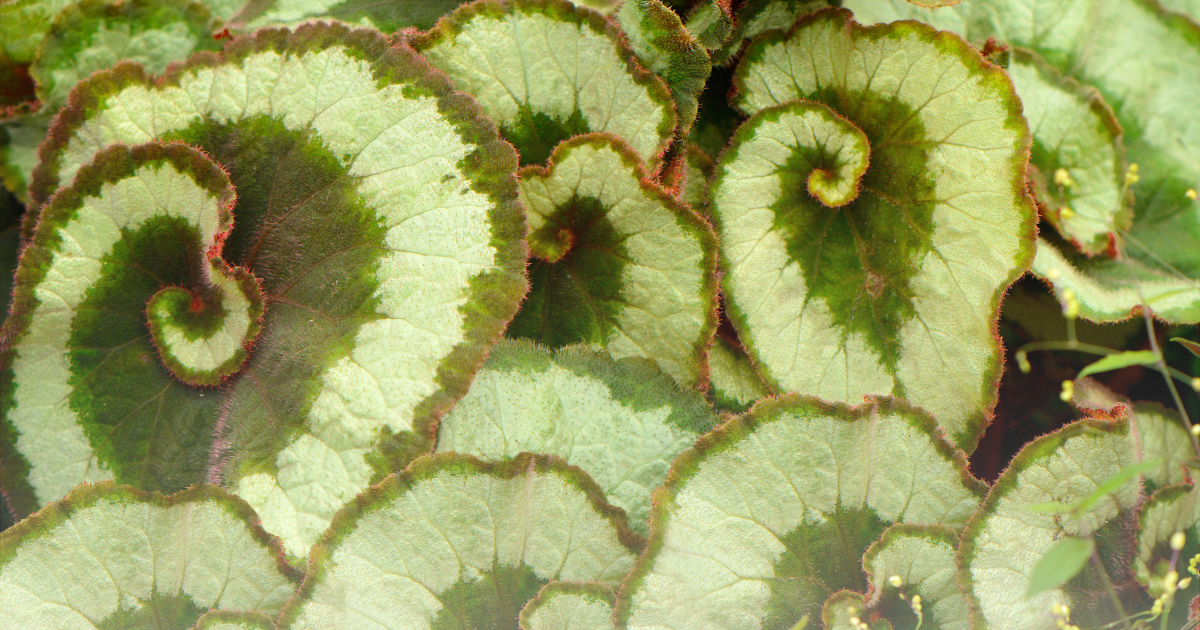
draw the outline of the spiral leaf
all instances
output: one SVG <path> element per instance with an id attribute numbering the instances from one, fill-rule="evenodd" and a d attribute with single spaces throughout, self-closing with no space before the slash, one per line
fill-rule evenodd
<path id="1" fill-rule="evenodd" d="M 705 351 L 716 328 L 716 241 L 709 224 L 648 178 L 642 163 L 626 143 L 609 134 L 591 134 L 566 141 L 556 148 L 546 168 L 528 167 L 521 172 L 521 197 L 528 207 L 529 247 L 534 258 L 529 267 L 531 291 L 506 333 L 511 337 L 528 338 L 553 348 L 580 342 L 601 345 L 615 358 L 642 357 L 654 360 L 667 373 L 686 386 L 698 385 L 705 370 Z"/>
<path id="2" fill-rule="evenodd" d="M 1037 214 L 1024 186 L 1029 133 L 1009 79 L 960 39 L 911 22 L 862 28 L 845 11 L 829 9 L 801 18 L 789 33 L 768 32 L 749 46 L 734 76 L 741 110 L 755 115 L 738 130 L 720 162 L 709 193 L 714 219 L 718 225 L 728 312 L 749 354 L 773 388 L 855 403 L 865 395 L 896 395 L 930 411 L 958 445 L 972 451 L 986 424 L 997 386 L 1001 356 L 993 331 L 1003 290 L 1026 269 L 1032 258 Z M 821 132 L 812 122 L 800 127 L 788 122 L 801 113 L 838 132 Z"/>
<path id="3" fill-rule="evenodd" d="M 80 480 L 112 477 L 147 488 L 174 490 L 205 479 L 222 481 L 251 503 L 293 556 L 302 558 L 339 508 L 364 488 L 431 447 L 428 435 L 414 433 L 453 404 L 514 311 L 524 289 L 524 227 L 516 196 L 516 156 L 474 104 L 405 45 L 393 46 L 381 34 L 319 24 L 291 32 L 270 30 L 230 43 L 222 56 L 201 54 L 154 82 L 132 64 L 95 75 L 78 87 L 50 133 L 32 192 L 36 203 L 82 172 L 83 163 L 110 145 L 174 139 L 199 147 L 227 171 L 239 197 L 218 259 L 205 263 L 210 247 L 181 247 L 182 231 L 161 221 L 120 241 L 119 260 L 106 265 L 89 232 L 61 242 L 82 249 L 102 269 L 101 286 L 68 308 L 75 318 L 42 317 L 40 308 L 67 308 L 27 285 L 24 315 L 9 324 L 13 368 L 5 374 L 6 425 L 29 475 L 4 475 L 5 487 L 25 497 L 27 507 L 53 499 Z M 255 283 L 264 295 L 261 332 L 250 349 L 256 311 Z M 137 213 L 176 203 L 172 195 L 146 196 Z M 62 330 L 53 342 L 40 336 L 43 325 Z M 50 380 L 43 356 L 61 364 Z M 226 274 L 225 263 L 254 275 Z M 229 328 L 213 328 L 218 309 Z M 235 366 L 242 349 L 249 353 L 240 371 Z M 217 392 L 191 386 L 220 382 Z M 47 263 L 28 255 L 30 269 Z"/>

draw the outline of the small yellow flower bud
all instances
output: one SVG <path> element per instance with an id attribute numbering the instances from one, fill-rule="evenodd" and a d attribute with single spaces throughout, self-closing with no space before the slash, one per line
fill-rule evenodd
<path id="1" fill-rule="evenodd" d="M 1057 268 L 1052 268 L 1046 272 L 1047 278 L 1053 282 L 1058 281 L 1061 277 L 1061 271 Z"/>
<path id="2" fill-rule="evenodd" d="M 1064 206 L 1059 209 L 1059 215 L 1062 220 L 1070 220 L 1075 216 L 1075 212 L 1068 206 Z"/>
<path id="3" fill-rule="evenodd" d="M 1075 183 L 1067 169 L 1060 167 L 1054 171 L 1054 181 L 1056 185 L 1061 186 L 1070 187 Z"/>
<path id="4" fill-rule="evenodd" d="M 1065 380 L 1062 384 L 1062 390 L 1060 394 L 1060 399 L 1065 402 L 1069 402 L 1073 399 L 1074 387 L 1073 381 Z"/>
<path id="5" fill-rule="evenodd" d="M 1190 585 L 1192 581 L 1192 577 L 1187 577 L 1180 580 L 1178 584 L 1178 590 L 1183 590 L 1187 589 Z"/>
<path id="6" fill-rule="evenodd" d="M 895 588 L 899 588 L 903 583 L 902 579 L 897 575 L 893 575 L 888 578 L 888 583 Z"/>
<path id="7" fill-rule="evenodd" d="M 1200 564 L 1200 554 L 1198 554 L 1189 560 L 1188 572 L 1200 578 L 1200 568 L 1198 568 L 1198 564 Z"/>
<path id="8" fill-rule="evenodd" d="M 1200 424 L 1193 424 L 1190 431 L 1193 436 L 1200 437 Z M 1200 391 L 1200 387 L 1198 387 L 1196 391 Z"/>
<path id="9" fill-rule="evenodd" d="M 1026 353 L 1023 351 L 1018 351 L 1015 356 L 1020 371 L 1024 374 L 1029 374 L 1031 370 L 1031 366 L 1028 361 Z"/>
<path id="10" fill-rule="evenodd" d="M 1080 310 L 1080 304 L 1073 290 L 1069 288 L 1065 288 L 1062 292 L 1063 308 L 1064 315 L 1070 319 L 1074 319 L 1078 317 Z"/>
<path id="11" fill-rule="evenodd" d="M 916 614 L 920 615 L 922 608 L 922 599 L 920 595 L 913 595 L 910 603 L 911 607 Z"/>
<path id="12" fill-rule="evenodd" d="M 1188 189 L 1185 193 L 1185 197 L 1190 200 L 1196 200 L 1198 196 L 1196 189 Z"/>
<path id="13" fill-rule="evenodd" d="M 1173 593 L 1177 589 L 1179 576 L 1178 572 L 1171 570 L 1164 576 L 1163 583 L 1164 592 L 1167 594 Z"/>
<path id="14" fill-rule="evenodd" d="M 1128 167 L 1128 172 L 1136 175 L 1139 171 L 1139 165 L 1136 163 L 1131 163 Z"/>
<path id="15" fill-rule="evenodd" d="M 1067 607 L 1057 602 L 1054 602 L 1051 607 L 1052 614 L 1059 616 L 1067 616 Z"/>
<path id="16" fill-rule="evenodd" d="M 1181 531 L 1176 531 L 1171 537 L 1169 542 L 1171 550 L 1176 551 L 1182 550 L 1186 541 L 1186 537 L 1185 533 Z"/>

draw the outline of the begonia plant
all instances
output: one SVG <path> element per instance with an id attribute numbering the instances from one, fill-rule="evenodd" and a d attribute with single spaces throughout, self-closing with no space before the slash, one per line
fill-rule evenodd
<path id="1" fill-rule="evenodd" d="M 0 0 L 0 282 L 7 316 L 0 328 L 0 628 L 695 630 L 1196 630 L 1200 616 L 1200 116 L 1200 4 L 1186 0 L 60 0 Z"/>

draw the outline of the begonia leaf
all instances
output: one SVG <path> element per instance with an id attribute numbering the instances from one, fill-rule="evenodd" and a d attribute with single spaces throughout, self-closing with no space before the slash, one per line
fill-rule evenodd
<path id="1" fill-rule="evenodd" d="M 45 138 L 50 118 L 43 113 L 33 113 L 19 116 L 0 122 L 0 184 L 15 195 L 22 203 L 29 204 L 28 186 L 32 179 L 32 174 L 37 162 L 37 149 L 40 142 Z"/>
<path id="2" fill-rule="evenodd" d="M 663 4 L 661 0 L 626 0 L 613 16 L 625 35 L 641 63 L 665 80 L 670 89 L 678 115 L 678 134 L 685 137 L 696 118 L 699 96 L 711 71 L 711 59 L 703 44 L 690 32 L 677 14 Z"/>
<path id="3" fill-rule="evenodd" d="M 67 7 L 56 16 L 41 45 L 38 57 L 31 63 L 30 74 L 38 83 L 37 94 L 43 105 L 53 112 L 65 104 L 68 93 L 80 81 L 96 71 L 108 68 L 123 60 L 139 62 L 150 73 L 161 74 L 169 63 L 182 60 L 195 50 L 219 50 L 222 43 L 211 36 L 214 19 L 205 5 L 198 2 L 181 3 L 168 0 L 128 0 L 114 4 L 103 0 L 84 0 Z"/>
<path id="4" fill-rule="evenodd" d="M 730 12 L 729 0 L 702 0 L 695 5 L 686 18 L 685 25 L 687 29 L 705 49 L 711 51 L 721 48 L 730 37 L 734 27 L 734 19 Z"/>
<path id="5" fill-rule="evenodd" d="M 553 353 L 529 342 L 505 341 L 496 346 L 478 373 L 467 395 L 439 422 L 437 450 L 459 452 L 490 460 L 511 458 L 522 452 L 552 454 L 584 470 L 602 487 L 606 501 L 625 510 L 635 531 L 645 534 L 649 514 L 651 492 L 664 482 L 672 460 L 717 423 L 702 397 L 693 390 L 683 389 L 648 360 L 631 358 L 615 361 L 604 352 L 571 345 Z"/>
<path id="6" fill-rule="evenodd" d="M 501 129 L 501 134 L 517 148 L 523 165 L 543 163 L 558 142 L 582 133 L 607 132 L 622 137 L 647 164 L 661 156 L 672 137 L 676 121 L 669 94 L 662 81 L 637 64 L 633 54 L 614 27 L 593 11 L 576 7 L 562 0 L 517 0 L 509 3 L 477 2 L 463 6 L 427 34 L 414 39 L 414 46 L 451 78 L 457 88 L 473 95 Z"/>
<path id="7" fill-rule="evenodd" d="M 711 52 L 713 65 L 724 65 L 735 59 L 747 42 L 769 30 L 778 29 L 786 30 L 792 26 L 799 17 L 830 5 L 824 0 L 747 0 L 738 7 L 734 16 L 734 27 L 725 45 L 719 50 Z"/>
<path id="8" fill-rule="evenodd" d="M 709 363 L 711 384 L 710 393 L 715 407 L 719 410 L 740 413 L 745 411 L 758 400 L 768 397 L 770 393 L 751 363 L 744 350 L 718 335 L 709 351 Z"/>
<path id="9" fill-rule="evenodd" d="M 408 28 L 426 30 L 433 27 L 439 18 L 450 13 L 462 3 L 457 0 L 251 0 L 237 16 L 237 20 L 245 24 L 245 28 L 249 30 L 272 26 L 295 26 L 316 20 L 338 20 L 343 22 L 370 26 L 384 32 L 393 32 Z"/>
<path id="10" fill-rule="evenodd" d="M 623 513 L 604 502 L 601 491 L 587 475 L 555 458 L 526 454 L 505 463 L 485 464 L 466 455 L 442 454 L 416 460 L 406 471 L 391 475 L 342 511 L 312 553 L 310 570 L 298 594 L 280 615 L 279 628 L 378 628 L 433 629 L 516 628 L 519 610 L 550 581 L 595 582 L 614 587 L 632 565 L 642 541 L 628 530 Z"/>
<path id="11" fill-rule="evenodd" d="M 1200 22 L 1200 1 L 1196 0 L 1158 0 L 1162 7 L 1170 11 L 1186 16 L 1195 22 Z"/>
<path id="12" fill-rule="evenodd" d="M 1157 491 L 1143 504 L 1138 520 L 1137 543 L 1137 554 L 1132 563 L 1137 581 L 1155 598 L 1163 595 L 1163 579 L 1169 571 L 1176 570 L 1180 577 L 1188 577 L 1189 561 L 1200 553 L 1200 489 L 1190 483 L 1164 487 Z M 1194 585 L 1175 594 L 1176 603 L 1181 603 L 1195 596 L 1200 585 L 1195 575 L 1191 575 Z M 1174 550 L 1170 545 L 1172 537 L 1180 533 L 1184 535 L 1184 546 Z M 1177 610 L 1173 616 L 1177 622 L 1171 625 L 1180 627 L 1185 617 L 1182 610 Z M 1171 566 L 1172 558 L 1176 558 L 1175 567 Z"/>
<path id="13" fill-rule="evenodd" d="M 613 629 L 612 614 L 614 594 L 611 588 L 598 583 L 579 583 L 551 582 L 541 589 L 535 598 L 527 603 L 520 613 L 520 630 L 609 630 Z"/>
<path id="14" fill-rule="evenodd" d="M 64 498 L 0 534 L 0 626 L 7 628 L 70 628 L 189 627 L 207 610 L 257 611 L 269 615 L 278 613 L 299 584 L 300 573 L 283 562 L 280 542 L 263 531 L 247 504 L 214 486 L 199 486 L 167 498 L 107 482 L 76 487 Z"/>
<path id="15" fill-rule="evenodd" d="M 877 611 L 899 629 L 917 626 L 917 618 L 911 603 L 915 595 L 920 597 L 922 611 L 921 628 L 932 630 L 966 630 L 970 627 L 967 602 L 955 579 L 957 571 L 955 561 L 959 539 L 955 529 L 942 525 L 899 525 L 890 526 L 864 554 L 862 567 L 868 574 L 871 596 L 867 602 L 873 612 Z M 899 588 L 890 582 L 899 578 Z"/>
<path id="16" fill-rule="evenodd" d="M 1093 379 L 1086 378 L 1075 381 L 1073 404 L 1084 413 L 1099 413 L 1127 418 L 1134 430 L 1134 440 L 1142 462 L 1157 461 L 1156 466 L 1140 472 L 1148 491 L 1189 481 L 1184 463 L 1195 457 L 1187 430 L 1178 412 L 1153 402 L 1142 402 L 1132 403 L 1120 397 Z"/>
<path id="17" fill-rule="evenodd" d="M 460 398 L 489 346 L 498 338 L 524 292 L 524 228 L 516 196 L 516 156 L 474 104 L 403 44 L 394 45 L 379 34 L 330 24 L 266 32 L 230 43 L 222 55 L 200 55 L 153 82 L 136 65 L 121 65 L 80 83 L 45 144 L 31 194 L 40 205 L 59 184 L 75 181 L 73 192 L 54 197 L 66 216 L 42 216 L 38 238 L 23 260 L 17 307 L 5 330 L 13 342 L 3 382 L 7 424 L 29 475 L 4 476 L 5 489 L 33 507 L 55 498 L 79 481 L 106 477 L 168 491 L 205 479 L 220 480 L 249 502 L 294 557 L 302 557 L 340 507 L 371 483 L 431 447 L 430 437 L 412 432 Z M 103 169 L 81 167 L 109 144 L 135 144 L 152 139 L 185 141 L 202 149 L 228 173 L 238 197 L 220 256 L 253 275 L 266 299 L 261 331 L 244 367 L 215 390 L 189 387 L 160 366 L 145 312 L 151 296 L 174 285 L 196 291 L 205 272 L 205 250 L 191 247 L 165 216 L 125 233 L 88 227 L 70 240 L 59 235 L 79 222 L 65 205 L 74 198 L 95 207 L 97 223 L 109 211 L 153 214 L 174 198 L 132 180 L 125 185 L 140 203 L 126 208 L 110 197 Z M 75 297 L 49 300 L 49 281 Z M 170 292 L 165 309 L 182 308 L 181 293 Z M 220 213 L 208 211 L 196 219 L 213 225 Z M 111 255 L 96 241 L 111 238 Z"/>
<path id="18" fill-rule="evenodd" d="M 985 486 L 968 474 L 964 454 L 947 442 L 928 415 L 884 398 L 856 408 L 790 395 L 765 401 L 708 434 L 676 460 L 665 487 L 656 494 L 648 549 L 620 590 L 617 605 L 618 628 L 672 627 L 705 630 L 716 628 L 789 629 L 806 615 L 816 620 L 827 597 L 842 589 L 867 590 L 860 563 L 865 550 L 893 523 L 943 523 L 952 526 L 964 523 L 977 507 Z"/>
<path id="19" fill-rule="evenodd" d="M 1112 112 L 1097 92 L 1061 75 L 1032 52 L 1017 48 L 1011 53 L 1007 71 L 1022 102 L 1033 138 L 1030 163 L 1037 171 L 1031 182 L 1042 213 L 1063 235 L 1089 256 L 1108 253 L 1118 232 L 1128 228 L 1132 219 L 1131 198 L 1122 197 L 1126 165 L 1119 141 L 1121 130 Z"/>
<path id="20" fill-rule="evenodd" d="M 1084 419 L 1028 443 L 992 487 L 983 505 L 964 528 L 958 558 L 960 580 L 971 606 L 971 628 L 1019 628 L 1031 630 L 1055 629 L 1055 618 L 1048 614 L 1054 604 L 1067 605 L 1080 614 L 1073 618 L 1078 624 L 1088 613 L 1102 616 L 1099 599 L 1105 596 L 1086 586 L 1076 589 L 1074 581 L 1061 588 L 1052 588 L 1028 599 L 1024 596 L 1032 584 L 1034 567 L 1065 536 L 1090 536 L 1102 547 L 1108 537 L 1121 538 L 1127 523 L 1123 517 L 1135 511 L 1140 499 L 1140 480 L 1131 478 L 1089 510 L 1069 518 L 1034 510 L 1030 506 L 1051 501 L 1073 504 L 1092 494 L 1102 482 L 1137 461 L 1128 422 Z"/>
<path id="21" fill-rule="evenodd" d="M 609 134 L 588 134 L 558 145 L 545 168 L 528 166 L 520 172 L 521 198 L 527 208 L 528 242 L 532 259 L 528 269 L 531 290 L 507 331 L 509 337 L 533 339 L 553 349 L 577 342 L 603 346 L 616 358 L 635 356 L 653 359 L 667 373 L 686 386 L 699 385 L 705 371 L 705 351 L 716 328 L 716 239 L 709 224 L 651 180 L 630 146 Z"/>
<path id="22" fill-rule="evenodd" d="M 718 165 L 709 196 L 722 248 L 723 288 L 729 315 L 756 366 L 774 388 L 856 403 L 864 395 L 897 395 L 931 412 L 959 446 L 972 450 L 987 423 L 1000 371 L 1000 350 L 993 332 L 1003 290 L 1028 267 L 1033 255 L 1036 213 L 1024 186 L 1029 132 L 1008 78 L 958 38 L 912 22 L 864 28 L 851 21 L 847 11 L 830 9 L 800 19 L 790 33 L 770 32 L 749 45 L 735 76 L 739 107 L 754 115 L 737 132 Z M 809 122 L 817 108 L 828 108 L 839 122 L 837 136 Z"/>
<path id="23" fill-rule="evenodd" d="M 1134 193 L 1133 223 L 1120 240 L 1127 257 L 1124 261 L 1137 273 L 1154 314 L 1170 323 L 1192 323 L 1200 319 L 1200 202 L 1186 194 L 1200 182 L 1200 132 L 1190 103 L 1200 102 L 1200 43 L 1193 20 L 1164 10 L 1158 3 L 1141 0 L 1021 0 L 1010 2 L 967 0 L 951 8 L 934 11 L 910 11 L 902 0 L 850 1 L 850 7 L 871 19 L 914 18 L 954 31 L 979 45 L 991 37 L 1002 44 L 1030 48 L 1065 74 L 1096 89 L 1112 109 L 1123 130 L 1127 161 L 1139 165 Z M 1040 252 L 1033 271 L 1054 283 L 1057 293 L 1069 287 L 1080 296 L 1081 316 L 1099 321 L 1127 318 L 1137 303 L 1129 272 L 1106 262 Z"/>
<path id="24" fill-rule="evenodd" d="M 4 53 L 0 58 L 14 64 L 30 64 L 36 57 L 39 45 L 57 13 L 74 2 L 74 0 L 14 0 L 0 4 L 0 50 Z"/>
<path id="25" fill-rule="evenodd" d="M 1172 323 L 1200 323 L 1200 280 L 1131 258 L 1118 261 L 1100 257 L 1089 259 L 1077 254 L 1064 254 L 1062 247 L 1043 238 L 1038 238 L 1038 251 L 1031 270 L 1039 276 L 1052 282 L 1054 292 L 1062 302 L 1065 290 L 1070 290 L 1080 305 L 1080 316 L 1091 321 L 1106 323 L 1128 319 L 1143 303 L 1148 304 L 1156 316 Z"/>

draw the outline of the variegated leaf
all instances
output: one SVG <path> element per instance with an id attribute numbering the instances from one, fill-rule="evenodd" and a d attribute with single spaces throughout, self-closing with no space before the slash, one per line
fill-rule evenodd
<path id="1" fill-rule="evenodd" d="M 955 561 L 959 538 L 955 529 L 940 525 L 892 525 L 863 555 L 863 568 L 868 574 L 871 595 L 868 603 L 871 609 L 890 621 L 894 627 L 903 629 L 917 627 L 932 630 L 969 630 L 970 624 L 967 601 L 956 581 L 957 568 Z M 914 596 L 919 597 L 921 616 L 919 620 L 915 611 Z"/>
<path id="2" fill-rule="evenodd" d="M 558 142 L 582 133 L 607 132 L 623 138 L 648 164 L 661 156 L 672 137 L 677 121 L 664 83 L 641 67 L 615 29 L 596 13 L 561 0 L 516 0 L 504 4 L 482 1 L 463 6 L 427 34 L 415 39 L 414 44 L 437 68 L 448 74 L 457 88 L 475 96 L 486 113 L 497 123 L 503 136 L 517 148 L 523 165 L 543 163 Z"/>
<path id="3" fill-rule="evenodd" d="M 1112 553 L 1121 553 L 1122 535 L 1141 499 L 1139 478 L 1133 476 L 1076 519 L 1030 508 L 1039 503 L 1056 502 L 1070 505 L 1093 494 L 1105 480 L 1137 461 L 1127 421 L 1088 420 L 1079 421 L 1027 444 L 992 487 L 985 502 L 964 529 L 958 553 L 959 579 L 970 603 L 972 629 L 1019 628 L 1030 630 L 1049 630 L 1057 627 L 1055 617 L 1049 614 L 1054 605 L 1066 605 L 1076 612 L 1071 618 L 1081 625 L 1113 620 L 1104 592 L 1090 568 L 1063 587 L 1053 588 L 1027 599 L 1025 595 L 1034 566 L 1064 536 L 1094 535 L 1101 545 L 1114 545 Z"/>
<path id="4" fill-rule="evenodd" d="M 913 23 L 861 28 L 842 10 L 823 10 L 800 20 L 790 33 L 767 33 L 749 46 L 735 76 L 740 108 L 755 115 L 740 128 L 719 163 L 709 196 L 722 247 L 723 284 L 729 315 L 756 366 L 774 388 L 855 403 L 864 395 L 896 395 L 930 411 L 959 446 L 972 450 L 987 423 L 1000 371 L 1000 349 L 993 332 L 1003 290 L 1026 269 L 1033 255 L 1036 213 L 1024 187 L 1029 133 L 1008 79 L 957 37 Z M 830 110 L 836 123 L 815 123 L 816 109 Z"/>
<path id="5" fill-rule="evenodd" d="M 204 479 L 221 480 L 251 503 L 293 556 L 302 557 L 341 506 L 370 484 L 432 445 L 411 429 L 444 412 L 467 389 L 471 376 L 515 309 L 524 288 L 524 228 L 516 198 L 515 156 L 472 102 L 405 46 L 394 46 L 379 34 L 320 24 L 291 33 L 276 30 L 233 42 L 221 57 L 199 56 L 155 82 L 129 64 L 83 82 L 52 130 L 31 194 L 41 204 L 60 183 L 75 182 L 72 194 L 59 194 L 39 225 L 39 246 L 27 248 L 14 316 L 5 326 L 12 344 L 3 381 L 6 423 L 29 474 L 3 478 L 8 495 L 21 497 L 18 512 L 54 499 L 80 480 L 107 478 L 170 491 Z M 160 365 L 153 324 L 146 325 L 147 302 L 162 288 L 167 313 L 208 308 L 206 247 L 191 247 L 166 216 L 190 196 L 198 200 L 190 212 L 222 246 L 222 259 L 253 274 L 266 299 L 261 332 L 244 367 L 215 390 L 190 387 Z M 108 186 L 104 168 L 83 168 L 98 150 L 152 139 L 181 140 L 199 147 L 228 172 L 238 194 L 231 231 L 217 229 L 220 203 L 187 182 L 154 184 L 140 178 Z M 148 217 L 145 228 L 122 230 L 113 213 Z M 95 208 L 75 217 L 67 199 Z M 195 299 L 186 305 L 173 286 L 190 289 Z"/>
<path id="6" fill-rule="evenodd" d="M 615 362 L 607 353 L 571 345 L 553 353 L 528 342 L 502 341 L 491 353 L 465 397 L 439 422 L 437 450 L 460 452 L 491 460 L 511 458 L 523 452 L 553 454 L 586 471 L 603 489 L 606 500 L 628 513 L 632 527 L 642 535 L 646 532 L 651 492 L 661 485 L 674 458 L 692 445 L 697 437 L 717 424 L 702 397 L 693 390 L 683 389 L 648 360 L 630 358 Z"/>
<path id="7" fill-rule="evenodd" d="M 114 3 L 103 0 L 84 0 L 67 7 L 56 16 L 40 47 L 39 54 L 30 67 L 30 74 L 38 83 L 37 93 L 44 106 L 55 112 L 66 103 L 67 95 L 76 84 L 96 71 L 106 69 L 124 60 L 139 62 L 152 74 L 162 73 L 168 64 L 185 59 L 194 50 L 219 50 L 222 43 L 211 36 L 216 21 L 205 4 L 198 2 L 179 3 L 168 0 L 130 0 Z"/>
<path id="8" fill-rule="evenodd" d="M 614 587 L 631 567 L 642 541 L 628 530 L 623 513 L 604 502 L 601 491 L 585 473 L 558 460 L 526 454 L 506 463 L 489 465 L 464 455 L 443 454 L 417 460 L 405 472 L 391 475 L 341 512 L 314 551 L 309 573 L 299 592 L 280 616 L 278 628 L 335 629 L 379 628 L 434 629 L 514 628 L 520 609 L 551 581 L 595 582 Z"/>
<path id="9" fill-rule="evenodd" d="M 740 128 L 720 161 L 709 196 L 721 241 L 721 261 L 728 312 L 756 366 L 774 388 L 854 403 L 865 395 L 896 395 L 929 410 L 961 447 L 971 451 L 987 423 L 1002 359 L 994 332 L 1001 295 L 1032 259 L 1036 213 L 1025 191 L 1026 124 L 1007 78 L 958 38 L 911 23 L 862 28 L 845 11 L 826 10 L 801 19 L 791 32 L 764 35 L 749 47 L 736 73 L 740 108 L 755 115 Z M 816 109 L 830 109 L 840 131 L 810 121 Z"/>
<path id="10" fill-rule="evenodd" d="M 167 498 L 108 483 L 78 486 L 62 499 L 0 534 L 0 628 L 122 628 L 145 627 L 188 628 L 207 610 L 258 611 L 264 616 L 277 614 L 295 591 L 300 573 L 283 562 L 280 542 L 262 530 L 253 511 L 245 503 L 213 486 L 197 487 Z"/>
<path id="11" fill-rule="evenodd" d="M 532 259 L 528 269 L 532 289 L 506 332 L 511 337 L 532 339 L 554 349 L 571 343 L 587 343 L 605 347 L 615 358 L 642 357 L 654 360 L 665 372 L 686 386 L 698 386 L 705 372 L 705 351 L 716 328 L 716 240 L 708 223 L 652 181 L 630 146 L 609 134 L 589 134 L 558 145 L 545 168 L 527 167 L 521 171 L 520 195 L 527 208 L 528 241 Z"/>
<path id="12" fill-rule="evenodd" d="M 625 35 L 641 63 L 665 80 L 670 89 L 678 115 L 678 134 L 685 137 L 696 118 L 698 107 L 698 98 L 711 71 L 711 61 L 704 44 L 690 32 L 678 15 L 658 0 L 626 0 L 613 16 Z"/>
<path id="13" fill-rule="evenodd" d="M 968 474 L 964 454 L 943 438 L 930 417 L 903 404 L 882 399 L 855 409 L 792 395 L 759 403 L 749 413 L 725 423 L 676 460 L 666 486 L 656 495 L 648 549 L 622 587 L 617 604 L 617 621 L 629 629 L 672 627 L 696 630 L 750 628 L 789 630 L 805 615 L 815 624 L 827 596 L 842 589 L 867 590 L 860 563 L 864 552 L 891 523 L 963 523 L 975 510 L 985 487 Z"/>

